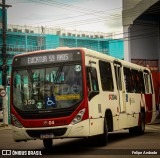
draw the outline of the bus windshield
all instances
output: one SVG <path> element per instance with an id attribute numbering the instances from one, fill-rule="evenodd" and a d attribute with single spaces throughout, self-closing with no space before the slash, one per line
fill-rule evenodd
<path id="1" fill-rule="evenodd" d="M 13 105 L 17 108 L 22 111 L 30 111 L 45 110 L 49 109 L 50 110 L 70 107 L 76 104 L 81 101 L 83 93 L 82 90 L 82 67 L 80 63 L 76 63 L 71 64 L 61 63 L 50 67 L 46 65 L 42 67 L 34 67 L 26 66 L 20 69 L 16 68 L 14 68 L 13 73 Z"/>

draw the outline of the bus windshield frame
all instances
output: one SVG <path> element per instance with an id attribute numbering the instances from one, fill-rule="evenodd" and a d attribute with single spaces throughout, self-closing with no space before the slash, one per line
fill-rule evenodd
<path id="1" fill-rule="evenodd" d="M 82 56 L 80 51 L 72 51 L 68 52 L 55 52 L 42 54 L 42 53 L 38 54 L 19 56 L 14 58 L 12 74 L 12 91 L 13 99 L 12 103 L 15 108 L 19 111 L 26 112 L 37 112 L 41 111 L 42 112 L 48 110 L 53 111 L 62 109 L 72 107 L 76 105 L 82 101 L 84 93 L 83 92 L 83 80 L 82 60 Z M 52 64 L 50 61 L 52 56 Z M 48 58 L 48 63 L 47 61 Z M 43 61 L 43 66 L 42 64 Z"/>

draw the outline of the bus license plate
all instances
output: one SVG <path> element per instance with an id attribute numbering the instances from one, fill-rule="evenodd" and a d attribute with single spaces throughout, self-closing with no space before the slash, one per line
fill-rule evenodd
<path id="1" fill-rule="evenodd" d="M 53 138 L 54 137 L 53 133 L 50 133 L 46 134 L 41 134 L 40 137 L 42 139 L 46 139 Z"/>

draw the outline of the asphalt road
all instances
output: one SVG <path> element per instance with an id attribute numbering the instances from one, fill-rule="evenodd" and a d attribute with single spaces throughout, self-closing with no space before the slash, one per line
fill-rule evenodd
<path id="1" fill-rule="evenodd" d="M 109 134 L 108 146 L 99 146 L 96 139 L 92 138 L 86 139 L 61 139 L 53 140 L 54 142 L 53 148 L 50 150 L 46 150 L 43 146 L 43 144 L 41 140 L 36 140 L 25 142 L 14 142 L 12 138 L 12 133 L 10 127 L 1 127 L 0 130 L 0 149 L 0 153 L 0 157 L 7 157 L 9 158 L 11 156 L 2 156 L 2 149 L 5 154 L 5 150 L 11 150 L 12 157 L 17 154 L 21 155 L 24 154 L 32 154 L 33 151 L 35 156 L 36 152 L 39 155 L 43 154 L 42 155 L 41 157 L 72 157 L 70 158 L 77 157 L 108 157 L 106 158 L 115 157 L 124 157 L 122 158 L 129 157 L 150 157 L 152 158 L 157 157 L 155 158 L 160 157 L 160 124 L 157 124 L 153 125 L 147 125 L 145 134 L 140 136 L 133 136 L 129 134 L 128 130 L 124 130 L 112 133 Z"/>

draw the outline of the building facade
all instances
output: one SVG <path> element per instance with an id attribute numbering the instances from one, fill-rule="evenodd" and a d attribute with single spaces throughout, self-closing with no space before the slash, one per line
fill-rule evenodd
<path id="1" fill-rule="evenodd" d="M 146 66 L 150 66 L 153 71 L 159 71 L 160 69 L 160 16 L 160 0 L 134 0 L 130 1 L 126 0 L 123 0 L 123 10 L 122 15 L 123 19 L 124 41 L 124 59 L 140 65 Z"/>
<path id="2" fill-rule="evenodd" d="M 29 29 L 26 25 L 24 27 L 8 25 L 7 34 L 7 40 L 6 38 L 7 44 L 7 68 L 8 66 L 7 73 L 7 77 L 9 81 L 10 76 L 12 60 L 14 55 L 26 52 L 37 51 L 35 50 L 53 49 L 59 47 L 84 47 L 98 51 L 118 58 L 123 59 L 123 40 L 119 40 L 113 39 L 110 37 L 106 38 L 99 35 L 93 36 L 94 35 L 84 34 L 63 34 L 65 33 L 60 34 L 54 33 L 55 34 L 39 33 L 35 32 L 34 28 Z M 2 67 L 3 63 L 2 58 L 2 54 L 0 51 L 0 63 L 1 67 L 0 76 L 0 84 L 2 84 Z M 3 43 L 2 39 L 0 39 L 0 48 L 2 51 L 2 43 Z M 2 32 L 0 32 L 0 36 L 2 36 Z M 23 31 L 22 29 L 18 28 L 23 28 Z"/>
<path id="3" fill-rule="evenodd" d="M 123 0 L 123 10 L 122 15 L 123 19 L 124 41 L 124 59 L 128 61 L 130 61 L 139 65 L 150 67 L 152 71 L 154 82 L 154 87 L 156 96 L 157 108 L 159 104 L 159 108 L 160 106 L 160 0 L 134 0 L 130 1 L 126 0 Z"/>
<path id="4" fill-rule="evenodd" d="M 7 80 L 11 79 L 10 78 L 11 67 L 13 56 L 17 54 L 21 54 L 21 53 L 47 49 L 54 49 L 58 47 L 83 47 L 95 50 L 99 52 L 113 56 L 118 58 L 123 59 L 123 40 L 114 39 L 113 34 L 111 33 L 101 33 L 89 32 L 72 30 L 68 30 L 57 28 L 45 28 L 41 26 L 41 27 L 24 26 L 14 25 L 7 25 L 6 45 L 7 55 Z M 0 40 L 0 86 L 2 83 L 2 68 L 3 64 L 2 57 L 2 52 L 3 42 L 1 37 Z M 2 19 L 2 11 L 0 8 L 0 19 Z M 2 27 L 0 31 L 0 35 L 2 38 Z"/>

